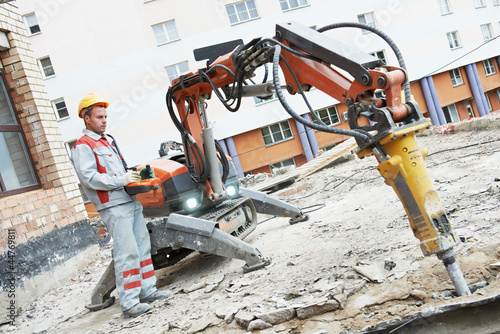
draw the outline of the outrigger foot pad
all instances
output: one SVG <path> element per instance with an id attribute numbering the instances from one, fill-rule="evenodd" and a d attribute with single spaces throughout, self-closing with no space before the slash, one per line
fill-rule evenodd
<path id="1" fill-rule="evenodd" d="M 93 312 L 101 310 L 107 308 L 113 304 L 115 302 L 116 298 L 113 296 L 112 296 L 104 301 L 104 302 L 105 303 L 93 305 L 87 305 L 85 306 L 88 310 Z"/>
<path id="2" fill-rule="evenodd" d="M 307 221 L 309 219 L 309 215 L 307 214 L 305 214 L 300 217 L 292 218 L 289 220 L 289 224 L 292 225 L 296 224 L 297 223 Z"/>
<path id="3" fill-rule="evenodd" d="M 261 269 L 267 266 L 271 263 L 271 258 L 266 258 L 268 259 L 263 259 L 262 262 L 260 262 L 250 266 L 247 263 L 244 267 L 243 265 L 243 272 L 246 273 Z"/>

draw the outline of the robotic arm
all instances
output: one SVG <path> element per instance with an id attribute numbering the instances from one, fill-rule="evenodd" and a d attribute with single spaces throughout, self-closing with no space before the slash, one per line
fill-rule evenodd
<path id="1" fill-rule="evenodd" d="M 385 66 L 378 59 L 332 39 L 320 33 L 330 27 L 317 31 L 293 22 L 277 24 L 275 39 L 255 39 L 245 45 L 240 44 L 232 52 L 228 52 L 197 72 L 184 75 L 174 81 L 167 94 L 167 105 L 173 121 L 183 137 L 187 164 L 194 180 L 205 184 L 206 197 L 215 203 L 227 197 L 223 184 L 224 175 L 220 175 L 218 164 L 224 154 L 214 139 L 208 122 L 204 102 L 215 93 L 228 110 L 234 112 L 239 109 L 241 98 L 247 96 L 266 97 L 276 93 L 283 107 L 294 119 L 316 130 L 356 137 L 359 158 L 374 154 L 379 163 L 378 169 L 387 184 L 394 189 L 405 208 L 414 236 L 419 239 L 422 252 L 427 256 L 435 254 L 443 261 L 459 295 L 469 295 L 470 291 L 454 258 L 454 248 L 460 241 L 455 234 L 440 202 L 424 163 L 428 151 L 416 145 L 415 134 L 430 126 L 431 122 L 423 116 L 416 102 L 410 100 L 409 87 L 405 70 L 399 67 Z M 285 79 L 288 94 L 301 94 L 313 117 L 317 117 L 307 101 L 305 92 L 314 87 L 347 105 L 348 109 L 346 115 L 350 129 L 331 128 L 317 119 L 319 124 L 307 121 L 294 111 L 287 102 L 279 78 L 280 68 Z M 260 67 L 265 67 L 265 77 L 261 84 L 253 83 L 254 72 Z M 267 82 L 267 64 L 272 64 L 272 84 Z M 374 92 L 379 89 L 385 90 L 385 98 L 376 98 Z M 405 102 L 402 101 L 401 91 L 405 84 Z M 337 68 L 347 72 L 353 79 L 343 75 Z M 177 106 L 178 118 L 173 109 L 173 104 Z"/>

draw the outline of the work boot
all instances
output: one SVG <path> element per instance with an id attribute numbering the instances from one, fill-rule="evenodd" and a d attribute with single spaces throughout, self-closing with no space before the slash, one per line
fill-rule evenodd
<path id="1" fill-rule="evenodd" d="M 123 314 L 125 318 L 134 317 L 136 317 L 150 310 L 150 305 L 143 303 L 138 303 L 131 308 L 125 311 L 123 311 Z"/>
<path id="2" fill-rule="evenodd" d="M 170 290 L 161 291 L 157 290 L 156 290 L 156 291 L 147 297 L 144 298 L 139 301 L 142 303 L 150 303 L 155 301 L 158 300 L 166 299 L 172 296 L 173 294 L 174 293 Z"/>

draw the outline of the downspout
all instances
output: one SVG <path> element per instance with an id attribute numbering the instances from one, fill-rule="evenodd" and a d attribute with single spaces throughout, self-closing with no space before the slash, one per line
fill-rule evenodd
<path id="1" fill-rule="evenodd" d="M 239 158 L 238 153 L 234 144 L 234 141 L 232 137 L 229 137 L 225 139 L 226 145 L 228 152 L 231 157 L 237 171 L 239 179 L 240 178 L 244 178 L 244 174 L 241 165 Z"/>
<path id="2" fill-rule="evenodd" d="M 424 77 L 420 81 L 425 100 L 428 107 L 429 112 L 433 125 L 440 125 L 439 121 L 434 104 L 427 79 L 428 78 Z"/>
<path id="3" fill-rule="evenodd" d="M 311 149 L 304 125 L 299 122 L 295 119 L 295 125 L 296 123 L 298 133 L 302 146 L 305 156 L 307 160 L 308 161 L 312 160 L 314 157 L 311 151 Z"/>

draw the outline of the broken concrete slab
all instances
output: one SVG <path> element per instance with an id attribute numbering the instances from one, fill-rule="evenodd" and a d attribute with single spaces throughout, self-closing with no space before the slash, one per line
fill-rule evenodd
<path id="1" fill-rule="evenodd" d="M 287 308 L 283 309 L 280 309 L 266 313 L 262 314 L 256 314 L 255 316 L 259 319 L 264 320 L 264 321 L 273 325 L 279 324 L 290 320 L 295 317 L 297 313 L 296 312 L 295 308 Z"/>
<path id="2" fill-rule="evenodd" d="M 321 301 L 310 304 L 296 309 L 298 319 L 304 319 L 312 316 L 329 312 L 333 311 L 340 308 L 340 303 L 335 300 L 321 300 Z"/>

